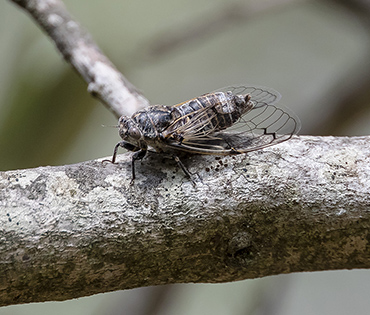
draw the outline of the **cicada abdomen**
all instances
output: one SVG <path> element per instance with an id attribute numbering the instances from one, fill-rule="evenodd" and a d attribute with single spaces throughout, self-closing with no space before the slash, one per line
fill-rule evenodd
<path id="1" fill-rule="evenodd" d="M 230 127 L 245 113 L 252 109 L 253 105 L 250 101 L 250 95 L 234 95 L 230 92 L 217 92 L 206 94 L 183 103 L 174 106 L 172 109 L 175 119 L 174 123 L 162 133 L 164 137 L 180 138 L 184 140 L 190 137 L 199 137 L 220 131 Z"/>

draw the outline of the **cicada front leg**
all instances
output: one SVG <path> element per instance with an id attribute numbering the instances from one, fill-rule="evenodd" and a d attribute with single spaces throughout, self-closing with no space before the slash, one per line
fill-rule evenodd
<path id="1" fill-rule="evenodd" d="M 114 150 L 112 157 L 112 160 L 110 160 L 106 159 L 101 162 L 111 162 L 109 163 L 115 164 L 116 156 L 117 156 L 117 152 L 119 147 L 122 147 L 130 151 L 134 151 L 132 152 L 139 151 L 140 149 L 140 148 L 133 145 L 125 141 L 120 141 L 122 142 L 118 142 L 115 147 Z"/>
<path id="2" fill-rule="evenodd" d="M 139 147 L 132 145 L 132 144 L 125 141 L 120 141 L 122 142 L 117 143 L 114 149 L 112 160 L 104 160 L 101 162 L 109 162 L 115 164 L 117 154 L 119 146 L 120 147 L 122 147 L 130 151 L 131 151 L 135 152 L 132 157 L 132 163 L 131 161 L 132 171 L 132 178 L 130 184 L 133 184 L 135 177 L 135 161 L 143 159 L 145 157 L 147 150 L 139 148 Z"/>

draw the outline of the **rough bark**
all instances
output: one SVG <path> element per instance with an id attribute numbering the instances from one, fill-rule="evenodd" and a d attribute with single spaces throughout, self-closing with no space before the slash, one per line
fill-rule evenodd
<path id="1" fill-rule="evenodd" d="M 66 9 L 62 1 L 56 0 L 11 0 L 29 13 L 34 19 L 37 24 L 42 28 L 55 44 L 57 48 L 67 62 L 69 62 L 88 84 L 88 90 L 91 94 L 99 99 L 118 117 L 124 114 L 130 115 L 139 109 L 143 108 L 149 104 L 148 100 L 123 76 L 100 50 L 91 37 L 69 13 Z"/>
<path id="2" fill-rule="evenodd" d="M 225 282 L 292 272 L 360 268 L 370 268 L 369 230 L 370 226 L 370 137 L 315 137 L 301 136 L 271 148 L 237 156 L 218 157 L 210 156 L 192 156 L 183 161 L 194 175 L 195 187 L 175 164 L 155 154 L 137 164 L 137 180 L 131 185 L 130 154 L 119 155 L 119 164 L 102 164 L 99 160 L 72 165 L 0 172 L 0 305 L 67 299 L 116 290 L 161 284 L 193 282 Z"/>

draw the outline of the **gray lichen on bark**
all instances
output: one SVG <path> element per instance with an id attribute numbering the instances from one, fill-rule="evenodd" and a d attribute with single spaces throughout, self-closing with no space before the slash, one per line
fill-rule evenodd
<path id="1" fill-rule="evenodd" d="M 0 173 L 0 305 L 51 300 L 63 300 L 108 291 L 160 284 L 192 282 L 225 282 L 292 272 L 360 268 L 370 268 L 369 234 L 370 186 L 370 137 L 312 137 L 302 136 L 268 149 L 232 157 L 193 156 L 183 161 L 194 176 L 195 187 L 184 175 L 173 162 L 153 154 L 137 165 L 137 180 L 131 185 L 130 154 L 121 155 L 116 165 L 92 161 L 71 165 L 4 172 Z"/>

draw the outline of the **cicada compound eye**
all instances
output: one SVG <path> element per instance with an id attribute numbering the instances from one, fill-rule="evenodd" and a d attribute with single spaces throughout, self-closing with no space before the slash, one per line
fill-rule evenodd
<path id="1" fill-rule="evenodd" d="M 133 139 L 135 140 L 139 140 L 141 137 L 141 133 L 139 129 L 135 126 L 132 125 L 128 130 L 128 136 Z"/>

